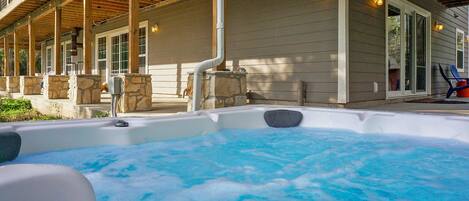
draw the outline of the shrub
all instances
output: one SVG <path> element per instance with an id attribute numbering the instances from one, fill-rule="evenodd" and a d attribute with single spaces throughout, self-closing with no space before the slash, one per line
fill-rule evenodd
<path id="1" fill-rule="evenodd" d="M 105 118 L 110 116 L 109 112 L 103 111 L 96 111 L 96 113 L 94 115 L 95 118 Z"/>
<path id="2" fill-rule="evenodd" d="M 11 99 L 5 98 L 0 100 L 0 112 L 17 111 L 31 110 L 32 108 L 31 102 L 29 100 L 21 99 Z"/>
<path id="3" fill-rule="evenodd" d="M 23 99 L 11 99 L 5 98 L 0 100 L 0 122 L 13 122 L 18 121 L 41 120 L 55 120 L 60 119 L 60 117 L 47 115 L 44 115 L 33 109 L 30 101 Z"/>

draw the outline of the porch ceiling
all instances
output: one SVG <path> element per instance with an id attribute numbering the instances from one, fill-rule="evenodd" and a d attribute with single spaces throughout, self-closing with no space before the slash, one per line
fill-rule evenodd
<path id="1" fill-rule="evenodd" d="M 14 23 L 22 20 L 23 23 L 18 23 L 20 25 L 15 28 L 19 33 L 21 39 L 27 41 L 28 35 L 27 23 L 24 23 L 25 19 L 29 15 L 34 12 L 40 11 L 36 18 L 34 18 L 33 24 L 35 27 L 36 37 L 36 41 L 40 41 L 52 37 L 54 33 L 54 13 L 53 1 L 48 1 L 42 5 L 37 5 L 35 9 L 26 10 L 22 15 L 20 14 L 16 15 L 7 21 L 0 18 L 2 22 L 0 25 L 0 30 L 5 29 L 12 25 Z M 128 0 L 91 0 L 92 4 L 92 18 L 93 24 L 97 24 L 106 20 L 128 13 Z M 63 0 L 60 2 L 67 2 L 61 4 L 62 12 L 62 33 L 68 32 L 76 28 L 83 28 L 83 0 Z M 140 8 L 144 8 L 149 6 L 161 4 L 168 4 L 168 2 L 174 2 L 177 0 L 140 0 Z M 38 2 L 42 0 L 22 0 L 24 1 Z M 41 8 L 46 6 L 46 9 Z"/>
<path id="2" fill-rule="evenodd" d="M 18 20 L 24 17 L 35 10 L 49 1 L 50 0 L 13 0 L 7 7 L 0 11 L 0 30 L 3 29 Z"/>
<path id="3" fill-rule="evenodd" d="M 437 0 L 441 3 L 447 7 L 456 7 L 469 5 L 469 0 Z"/>
<path id="4" fill-rule="evenodd" d="M 28 49 L 28 41 L 24 40 L 21 40 L 19 44 L 19 48 L 22 49 Z M 9 37 L 10 43 L 9 41 L 9 45 L 12 49 L 13 48 L 13 44 L 14 45 L 12 41 L 13 41 L 13 37 Z M 4 44 L 4 43 L 3 39 L 0 39 L 0 48 L 3 48 Z M 36 43 L 36 49 L 39 49 L 40 48 L 40 44 L 38 43 Z"/>

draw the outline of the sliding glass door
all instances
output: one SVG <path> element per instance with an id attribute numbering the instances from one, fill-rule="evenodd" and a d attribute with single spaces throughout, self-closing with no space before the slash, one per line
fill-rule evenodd
<path id="1" fill-rule="evenodd" d="M 386 20 L 387 28 L 386 32 L 387 36 L 387 93 L 388 97 L 415 95 L 423 94 L 427 94 L 428 89 L 428 85 L 427 81 L 430 74 L 429 46 L 430 38 L 430 13 L 404 0 L 390 0 L 387 9 L 387 15 Z"/>
<path id="2" fill-rule="evenodd" d="M 419 14 L 416 14 L 416 71 L 416 92 L 425 92 L 427 88 L 427 71 L 429 71 L 430 60 L 429 56 L 429 52 L 427 43 L 428 43 L 430 35 L 427 31 L 430 23 L 428 21 L 429 18 Z"/>

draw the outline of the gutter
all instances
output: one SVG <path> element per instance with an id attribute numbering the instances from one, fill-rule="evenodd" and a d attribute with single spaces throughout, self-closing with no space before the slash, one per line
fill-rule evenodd
<path id="1" fill-rule="evenodd" d="M 221 64 L 224 60 L 224 49 L 225 51 L 224 42 L 224 0 L 217 0 L 217 51 L 216 57 L 202 62 L 196 65 L 194 70 L 193 81 L 193 88 L 192 107 L 192 111 L 196 111 L 200 109 L 201 89 L 201 84 L 203 72 L 207 70 L 215 67 Z"/>

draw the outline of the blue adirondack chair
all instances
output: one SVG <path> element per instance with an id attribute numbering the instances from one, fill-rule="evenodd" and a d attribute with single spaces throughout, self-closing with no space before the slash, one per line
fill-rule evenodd
<path id="1" fill-rule="evenodd" d="M 439 64 L 439 70 L 441 74 L 445 80 L 449 85 L 449 88 L 447 93 L 446 98 L 449 98 L 454 92 L 459 91 L 464 89 L 469 88 L 469 84 L 468 84 L 464 86 L 453 86 L 451 80 L 457 80 L 455 81 L 459 80 L 457 79 L 464 80 L 464 78 L 459 78 L 451 77 L 451 78 L 446 75 L 442 67 L 441 68 L 441 64 Z"/>
<path id="2" fill-rule="evenodd" d="M 453 64 L 451 65 L 450 66 L 450 71 L 452 75 L 455 79 L 455 80 L 459 82 L 459 81 L 463 81 L 466 80 L 469 84 L 469 78 L 465 78 L 461 77 L 458 71 L 458 70 L 454 64 Z"/>

